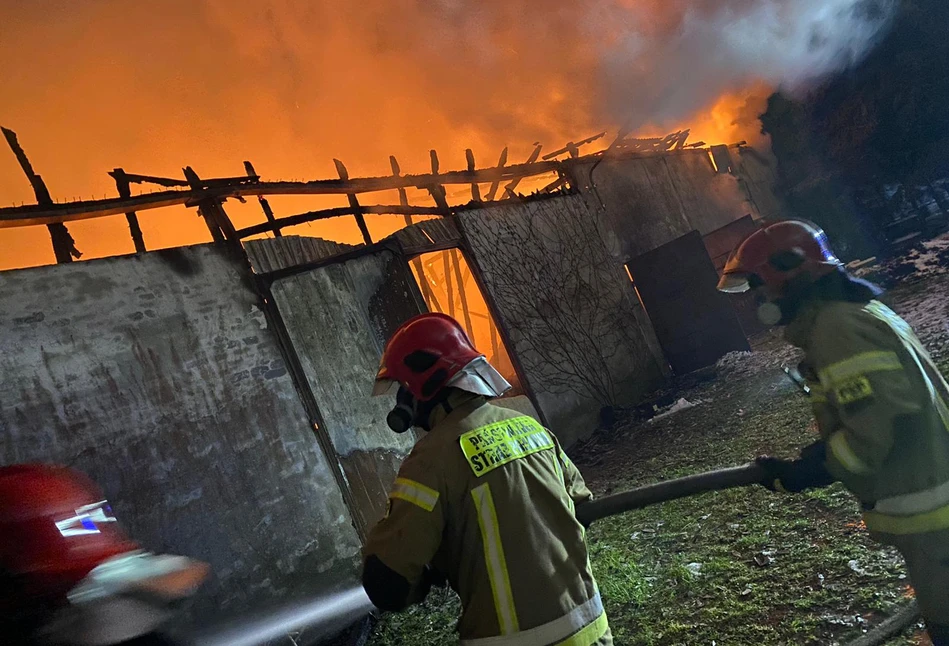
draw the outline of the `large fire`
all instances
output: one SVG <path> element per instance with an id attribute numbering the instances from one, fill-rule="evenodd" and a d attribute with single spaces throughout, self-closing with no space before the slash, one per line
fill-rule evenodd
<path id="1" fill-rule="evenodd" d="M 608 0 L 593 7 L 567 0 L 539 3 L 532 0 L 368 0 L 358 3 L 300 0 L 166 0 L 160 3 L 77 2 L 0 3 L 0 56 L 12 63 L 0 69 L 0 122 L 15 131 L 57 201 L 115 195 L 115 185 L 106 173 L 118 165 L 131 172 L 180 177 L 186 164 L 205 177 L 241 175 L 245 158 L 267 179 L 335 177 L 334 157 L 344 160 L 352 176 L 389 174 L 389 154 L 397 156 L 404 172 L 426 172 L 431 148 L 438 150 L 442 169 L 465 168 L 465 148 L 473 148 L 479 166 L 494 165 L 502 148 L 510 147 L 509 164 L 526 160 L 537 140 L 548 150 L 606 129 L 611 137 L 622 125 L 649 136 L 691 126 L 692 139 L 715 143 L 758 140 L 757 115 L 771 86 L 839 68 L 829 48 L 843 43 L 856 52 L 867 40 L 844 13 L 860 0 Z M 144 212 L 140 220 L 149 249 L 205 241 L 208 232 L 192 211 Z M 70 230 L 85 259 L 133 251 L 124 217 L 70 223 Z M 0 269 L 53 262 L 49 239 L 44 227 L 0 230 Z M 0 149 L 0 204 L 33 203 L 33 194 L 11 153 Z M 307 226 L 299 232 L 356 243 L 360 237 L 351 217 Z M 277 216 L 345 204 L 345 200 L 272 199 Z M 239 227 L 261 221 L 257 205 L 231 205 L 226 208 Z M 374 236 L 382 237 L 401 221 L 378 216 L 369 223 Z M 819 57 L 806 47 L 819 23 L 823 38 Z"/>

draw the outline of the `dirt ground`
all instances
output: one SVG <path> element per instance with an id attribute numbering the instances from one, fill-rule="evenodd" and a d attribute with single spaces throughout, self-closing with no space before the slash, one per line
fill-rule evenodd
<path id="1" fill-rule="evenodd" d="M 618 646 L 684 645 L 845 644 L 882 620 L 912 593 L 898 554 L 871 541 L 860 521 L 857 506 L 847 491 L 838 486 L 799 495 L 775 495 L 759 487 L 714 493 L 659 505 L 594 523 L 588 534 L 591 558 Z M 675 404 L 675 412 L 648 420 L 632 410 L 621 413 L 612 429 L 602 429 L 570 452 L 596 495 L 604 495 L 656 481 L 743 463 L 762 453 L 789 457 L 816 436 L 807 400 L 780 368 L 797 365 L 797 353 L 783 343 L 779 332 L 769 332 L 754 340 L 754 352 L 726 356 L 718 365 L 678 379 L 652 398 L 660 406 Z M 903 260 L 861 270 L 890 288 L 884 299 L 914 327 L 945 373 L 949 374 L 949 237 L 910 252 Z M 376 626 L 369 645 L 452 644 L 459 603 L 452 593 L 437 589 L 424 605 L 384 619 Z M 929 644 L 916 627 L 888 645 Z"/>

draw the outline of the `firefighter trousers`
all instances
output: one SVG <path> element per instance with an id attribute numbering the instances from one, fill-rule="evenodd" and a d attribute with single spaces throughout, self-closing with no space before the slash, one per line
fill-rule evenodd
<path id="1" fill-rule="evenodd" d="M 889 536 L 887 542 L 895 546 L 905 559 L 910 580 L 915 592 L 920 609 L 929 629 L 935 646 L 949 646 L 949 529 L 931 532 L 893 536 Z"/>

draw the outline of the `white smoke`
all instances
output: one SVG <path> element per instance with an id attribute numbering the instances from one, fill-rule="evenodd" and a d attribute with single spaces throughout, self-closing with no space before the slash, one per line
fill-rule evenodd
<path id="1" fill-rule="evenodd" d="M 895 10 L 896 0 L 728 0 L 708 3 L 672 2 L 663 11 L 677 13 L 660 31 L 650 27 L 653 7 L 637 16 L 639 23 L 625 23 L 627 32 L 602 49 L 602 79 L 607 91 L 608 115 L 636 127 L 640 124 L 681 120 L 709 105 L 718 96 L 760 83 L 792 93 L 801 92 L 829 75 L 846 69 L 859 62 L 882 36 Z M 611 17 L 630 16 L 630 7 L 615 7 Z M 633 7 L 642 7 L 645 3 L 635 3 Z"/>

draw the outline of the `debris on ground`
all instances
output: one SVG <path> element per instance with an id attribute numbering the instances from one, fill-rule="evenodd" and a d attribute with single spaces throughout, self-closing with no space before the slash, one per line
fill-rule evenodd
<path id="1" fill-rule="evenodd" d="M 879 284 L 887 288 L 894 287 L 904 280 L 917 281 L 925 281 L 936 277 L 949 275 L 949 234 L 944 234 L 934 239 L 919 241 L 898 257 L 886 259 L 871 258 L 848 265 L 854 275 Z"/>
<path id="2" fill-rule="evenodd" d="M 672 415 L 683 410 L 697 406 L 703 402 L 699 400 L 692 402 L 684 398 L 679 398 L 675 403 L 668 407 L 663 409 L 657 414 L 647 421 L 650 423 Z"/>

